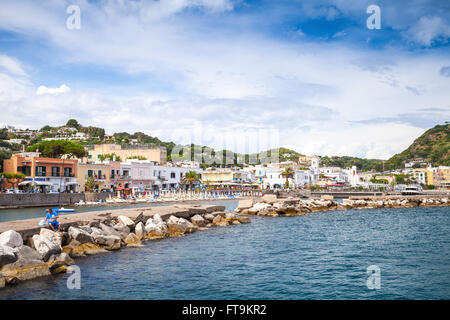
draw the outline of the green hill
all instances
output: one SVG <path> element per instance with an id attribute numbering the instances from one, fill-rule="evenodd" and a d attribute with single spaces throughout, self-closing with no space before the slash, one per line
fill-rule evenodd
<path id="1" fill-rule="evenodd" d="M 413 142 L 407 149 L 400 153 L 395 155 L 386 162 L 386 167 L 395 168 L 403 167 L 405 163 L 411 159 L 421 158 L 425 159 L 434 166 L 444 165 L 445 166 L 450 166 L 450 124 L 448 123 L 442 125 L 438 125 L 428 130 Z"/>

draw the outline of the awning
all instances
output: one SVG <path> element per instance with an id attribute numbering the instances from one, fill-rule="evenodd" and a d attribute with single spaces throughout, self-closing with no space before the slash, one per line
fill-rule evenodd
<path id="1" fill-rule="evenodd" d="M 25 181 L 18 184 L 21 185 L 34 184 L 39 185 L 45 185 L 49 186 L 53 184 L 52 183 L 44 181 Z"/>

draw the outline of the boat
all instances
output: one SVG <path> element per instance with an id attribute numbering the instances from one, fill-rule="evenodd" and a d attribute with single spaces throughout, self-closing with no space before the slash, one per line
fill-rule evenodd
<path id="1" fill-rule="evenodd" d="M 63 213 L 67 213 L 76 211 L 73 209 L 69 209 L 62 207 L 63 208 L 60 208 L 59 207 L 58 212 Z"/>
<path id="2" fill-rule="evenodd" d="M 419 186 L 412 185 L 405 187 L 406 188 L 401 191 L 402 196 L 403 195 L 418 195 L 423 194 L 423 189 Z"/>

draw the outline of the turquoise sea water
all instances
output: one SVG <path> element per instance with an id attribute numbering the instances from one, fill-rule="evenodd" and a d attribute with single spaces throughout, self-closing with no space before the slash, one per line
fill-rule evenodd
<path id="1" fill-rule="evenodd" d="M 254 217 L 251 224 L 214 228 L 183 237 L 146 242 L 143 247 L 127 248 L 117 252 L 77 259 L 76 263 L 81 269 L 81 290 L 69 290 L 66 286 L 67 275 L 58 275 L 30 281 L 0 290 L 0 299 L 450 299 L 450 207 L 433 208 L 356 210 L 312 213 L 306 216 L 266 218 Z M 381 290 L 369 290 L 366 285 L 367 276 L 366 267 L 376 264 L 381 270 Z M 236 203 L 227 205 L 231 210 Z"/>

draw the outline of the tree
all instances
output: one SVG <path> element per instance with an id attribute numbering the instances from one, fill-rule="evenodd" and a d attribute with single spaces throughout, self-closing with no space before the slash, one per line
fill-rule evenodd
<path id="1" fill-rule="evenodd" d="M 194 171 L 190 171 L 188 172 L 187 172 L 182 181 L 184 182 L 182 183 L 188 183 L 190 187 L 191 192 L 192 191 L 192 187 L 195 182 L 200 182 L 200 179 L 198 173 Z"/>
<path id="2" fill-rule="evenodd" d="M 283 176 L 284 176 L 286 180 L 285 184 L 285 188 L 289 188 L 289 183 L 288 179 L 293 176 L 294 172 L 290 167 L 288 167 L 280 174 Z"/>
<path id="3" fill-rule="evenodd" d="M 82 127 L 78 122 L 78 121 L 74 119 L 70 119 L 70 121 L 69 119 L 66 125 L 67 127 L 71 127 L 76 129 L 78 130 Z"/>
<path id="4" fill-rule="evenodd" d="M 79 158 L 86 157 L 87 153 L 82 145 L 71 141 L 65 140 L 51 140 L 49 141 L 43 141 L 38 143 L 31 146 L 26 149 L 27 152 L 31 152 L 39 150 L 44 157 L 56 158 L 60 158 L 65 155 L 67 155 L 70 157 L 75 156 Z"/>
<path id="5" fill-rule="evenodd" d="M 0 173 L 0 178 L 1 176 L 2 180 L 6 180 L 9 184 L 11 184 L 14 189 L 16 188 L 16 184 L 17 186 L 26 176 L 25 174 L 21 173 Z"/>
<path id="6" fill-rule="evenodd" d="M 1 130 L 0 131 L 0 140 L 3 140 L 8 139 L 8 133 L 7 129 L 3 129 Z"/>
<path id="7" fill-rule="evenodd" d="M 10 151 L 0 150 L 0 171 L 4 170 L 3 169 L 3 161 L 11 158 L 12 153 Z"/>
<path id="8" fill-rule="evenodd" d="M 122 161 L 121 157 L 115 154 L 116 153 L 113 153 L 109 154 L 104 154 L 100 155 L 100 161 L 103 162 L 104 160 L 117 161 L 121 162 Z"/>
<path id="9" fill-rule="evenodd" d="M 96 182 L 92 177 L 88 177 L 85 183 L 85 190 L 88 192 L 93 192 L 93 190 L 94 190 L 96 186 Z"/>

